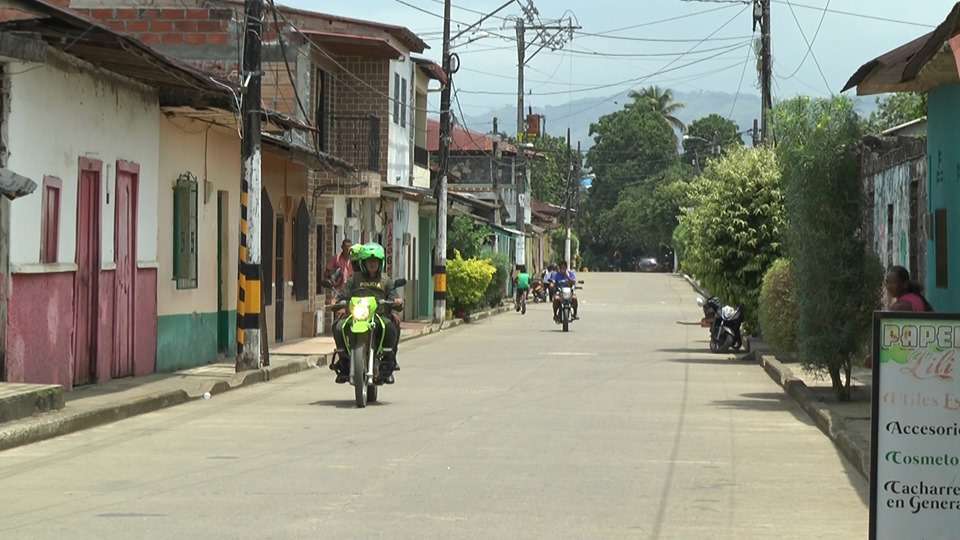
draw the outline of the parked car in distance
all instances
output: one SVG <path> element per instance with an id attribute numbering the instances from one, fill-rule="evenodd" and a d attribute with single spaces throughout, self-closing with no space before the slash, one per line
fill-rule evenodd
<path id="1" fill-rule="evenodd" d="M 638 270 L 642 272 L 656 272 L 660 270 L 660 267 L 656 258 L 649 257 L 647 258 L 642 258 L 638 263 Z"/>

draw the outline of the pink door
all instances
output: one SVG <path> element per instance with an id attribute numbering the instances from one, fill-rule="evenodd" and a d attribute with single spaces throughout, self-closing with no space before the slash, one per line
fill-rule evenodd
<path id="1" fill-rule="evenodd" d="M 115 260 L 116 264 L 114 326 L 115 352 L 111 376 L 116 377 L 132 376 L 134 372 L 134 334 L 136 255 L 137 189 L 139 166 L 122 161 L 117 163 L 115 211 Z"/>
<path id="2" fill-rule="evenodd" d="M 77 267 L 75 282 L 76 325 L 73 381 L 76 386 L 92 382 L 95 372 L 97 352 L 98 302 L 98 281 L 100 264 L 100 182 L 102 165 L 100 161 L 81 158 L 78 190 L 77 247 L 76 257 Z"/>

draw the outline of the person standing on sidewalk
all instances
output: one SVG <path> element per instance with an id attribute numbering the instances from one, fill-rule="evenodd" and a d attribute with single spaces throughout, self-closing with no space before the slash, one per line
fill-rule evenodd
<path id="1" fill-rule="evenodd" d="M 901 266 L 892 266 L 886 275 L 885 280 L 885 287 L 891 301 L 886 309 L 890 311 L 919 312 L 930 312 L 935 311 L 923 295 L 923 286 L 911 280 L 908 270 Z"/>

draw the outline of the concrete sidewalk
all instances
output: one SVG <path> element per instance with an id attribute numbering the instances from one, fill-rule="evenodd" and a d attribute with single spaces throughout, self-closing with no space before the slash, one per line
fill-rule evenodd
<path id="1" fill-rule="evenodd" d="M 784 388 L 785 392 L 795 399 L 821 430 L 825 433 L 865 479 L 869 479 L 871 455 L 871 404 L 872 372 L 864 368 L 854 368 L 852 378 L 851 401 L 845 402 L 838 401 L 834 394 L 829 378 L 804 370 L 799 364 L 783 362 L 768 352 L 755 352 L 750 355 L 759 361 L 770 377 Z"/>
<path id="2" fill-rule="evenodd" d="M 63 403 L 58 410 L 51 412 L 37 408 L 38 414 L 0 424 L 0 451 L 70 433 L 195 400 L 207 398 L 249 385 L 269 381 L 282 376 L 328 365 L 335 350 L 333 339 L 327 335 L 277 345 L 271 349 L 270 366 L 237 374 L 233 363 L 216 363 L 180 371 L 133 378 L 115 379 L 103 384 L 83 387 L 62 394 Z M 456 319 L 444 322 L 442 326 L 423 321 L 402 323 L 401 341 L 406 341 L 463 325 L 465 320 Z M 0 383 L 0 397 L 14 398 L 16 394 L 30 391 L 36 393 L 38 385 L 20 385 Z M 470 321 L 477 321 L 509 310 L 509 306 L 472 314 Z M 4 401 L 0 400 L 0 407 L 4 406 Z"/>

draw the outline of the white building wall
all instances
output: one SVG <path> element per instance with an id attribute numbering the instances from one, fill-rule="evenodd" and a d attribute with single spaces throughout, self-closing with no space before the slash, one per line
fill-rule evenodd
<path id="1" fill-rule="evenodd" d="M 164 160 L 160 165 L 159 196 L 154 204 L 159 208 L 161 228 L 159 236 L 160 253 L 157 283 L 159 315 L 190 313 L 212 313 L 218 310 L 218 276 L 217 271 L 218 191 L 226 191 L 228 202 L 226 223 L 228 227 L 225 265 L 226 269 L 225 304 L 228 310 L 236 310 L 239 242 L 240 172 L 240 142 L 235 131 L 179 117 L 171 118 L 164 117 L 161 121 L 161 149 Z M 198 230 L 197 251 L 197 287 L 192 289 L 177 289 L 173 274 L 173 222 L 173 188 L 179 175 L 186 172 L 192 173 L 198 179 L 197 221 Z M 205 202 L 205 179 L 210 183 L 210 196 Z"/>
<path id="2" fill-rule="evenodd" d="M 391 115 L 388 134 L 388 145 L 387 184 L 410 185 L 410 171 L 412 156 L 411 140 L 415 121 L 415 95 L 414 64 L 407 53 L 402 60 L 390 60 L 389 94 L 391 98 L 396 95 L 396 79 L 395 74 L 399 74 L 401 79 L 406 80 L 406 120 L 403 128 L 394 117 L 394 104 L 391 100 L 390 107 Z"/>
<path id="3" fill-rule="evenodd" d="M 9 147 L 9 168 L 40 183 L 45 175 L 55 176 L 61 179 L 58 263 L 75 263 L 76 253 L 77 195 L 80 157 L 102 160 L 101 193 L 101 256 L 103 265 L 110 266 L 114 260 L 115 185 L 117 160 L 127 160 L 141 165 L 138 189 L 137 259 L 142 263 L 155 264 L 157 257 L 157 211 L 160 114 L 156 92 L 107 74 L 52 58 L 48 64 L 13 62 L 8 64 L 9 72 L 17 74 L 10 77 L 10 113 L 8 119 Z M 12 206 L 11 225 L 10 262 L 14 265 L 38 264 L 40 251 L 42 188 L 19 200 Z"/>

